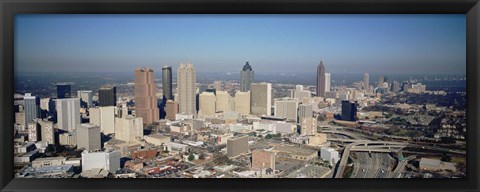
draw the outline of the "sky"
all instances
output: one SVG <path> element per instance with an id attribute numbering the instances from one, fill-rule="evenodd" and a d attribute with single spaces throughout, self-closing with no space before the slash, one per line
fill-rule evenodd
<path id="1" fill-rule="evenodd" d="M 157 71 L 161 70 L 162 66 L 170 65 L 175 72 L 181 62 L 191 62 L 198 72 L 239 72 L 247 60 L 256 73 L 314 73 L 319 62 L 323 60 L 327 72 L 340 73 L 433 74 L 466 74 L 466 19 L 464 14 L 422 15 L 186 15 L 42 15 L 30 14 L 15 16 L 14 60 L 16 72 L 133 72 L 135 67 L 150 67 Z"/>

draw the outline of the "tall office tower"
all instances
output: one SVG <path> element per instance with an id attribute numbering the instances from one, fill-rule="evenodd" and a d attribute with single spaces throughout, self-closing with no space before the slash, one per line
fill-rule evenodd
<path id="1" fill-rule="evenodd" d="M 94 108 L 90 108 L 89 111 L 89 123 L 94 125 L 99 126 L 101 125 L 101 117 L 100 108 L 98 107 Z"/>
<path id="2" fill-rule="evenodd" d="M 301 135 L 315 135 L 317 132 L 317 118 L 315 117 L 305 117 L 303 118 L 302 118 L 300 123 L 301 127 Z"/>
<path id="3" fill-rule="evenodd" d="M 237 91 L 235 94 L 235 99 L 234 97 L 235 103 L 234 111 L 235 109 L 235 111 L 240 113 L 245 116 L 250 114 L 250 91 L 246 92 Z"/>
<path id="4" fill-rule="evenodd" d="M 163 94 L 163 98 L 165 101 L 169 100 L 173 100 L 172 81 L 172 70 L 171 66 L 164 66 L 162 69 L 162 82 Z"/>
<path id="5" fill-rule="evenodd" d="M 363 81 L 364 86 L 364 90 L 368 90 L 370 85 L 369 84 L 369 75 L 370 74 L 366 73 L 364 75 L 364 81 L 363 79 L 364 83 Z"/>
<path id="6" fill-rule="evenodd" d="M 117 99 L 116 94 L 116 87 L 114 86 L 102 86 L 99 90 L 98 92 L 99 106 L 116 106 Z"/>
<path id="7" fill-rule="evenodd" d="M 299 105 L 298 122 L 301 122 L 299 121 L 306 117 L 312 117 L 313 115 L 313 104 L 303 104 Z"/>
<path id="8" fill-rule="evenodd" d="M 258 115 L 271 115 L 272 96 L 272 92 L 271 83 L 252 83 L 250 88 L 251 88 L 250 94 L 251 94 L 250 100 L 251 102 L 251 114 Z"/>
<path id="9" fill-rule="evenodd" d="M 57 99 L 71 98 L 71 84 L 67 83 L 58 83 L 56 84 L 57 92 Z"/>
<path id="10" fill-rule="evenodd" d="M 77 92 L 77 97 L 81 99 L 81 106 L 87 108 L 93 107 L 92 91 L 90 90 L 80 90 L 78 91 Z"/>
<path id="11" fill-rule="evenodd" d="M 185 64 L 181 63 L 179 68 L 177 72 L 177 86 L 179 109 L 179 113 L 183 114 L 194 115 L 196 114 L 196 73 L 193 64 L 189 63 Z"/>
<path id="12" fill-rule="evenodd" d="M 408 92 L 410 88 L 410 85 L 408 81 L 406 81 L 402 83 L 401 90 L 404 92 Z"/>
<path id="13" fill-rule="evenodd" d="M 378 82 L 378 87 L 384 88 L 383 87 L 384 83 L 384 79 L 385 77 L 384 76 L 380 76 Z"/>
<path id="14" fill-rule="evenodd" d="M 297 120 L 298 105 L 298 101 L 293 99 L 284 99 L 280 100 L 276 100 L 275 103 L 275 108 L 274 112 L 275 116 L 279 117 L 283 117 L 286 118 L 287 121 L 292 121 L 296 122 Z"/>
<path id="15" fill-rule="evenodd" d="M 42 98 L 44 99 L 40 99 L 40 109 L 46 111 L 50 112 L 54 112 L 55 110 L 55 101 L 54 103 L 53 99 L 49 98 Z"/>
<path id="16" fill-rule="evenodd" d="M 32 96 L 31 93 L 26 93 L 24 97 L 23 96 L 24 102 L 24 110 L 25 116 L 24 120 L 25 122 L 24 124 L 26 125 L 35 119 L 40 117 L 41 112 L 40 111 L 40 98 L 37 96 Z"/>
<path id="17" fill-rule="evenodd" d="M 175 119 L 176 114 L 179 112 L 178 103 L 178 102 L 172 100 L 168 100 L 166 103 L 165 112 L 166 110 L 166 118 L 169 120 L 174 121 Z"/>
<path id="18" fill-rule="evenodd" d="M 232 111 L 230 110 L 229 99 L 229 93 L 226 91 L 217 91 L 216 96 L 215 108 L 216 112 L 223 112 Z"/>
<path id="19" fill-rule="evenodd" d="M 230 111 L 229 109 L 230 112 L 235 111 L 235 98 L 230 96 L 229 94 L 228 104 L 229 106 Z"/>
<path id="20" fill-rule="evenodd" d="M 275 170 L 275 154 L 274 152 L 263 149 L 256 149 L 252 151 L 252 169 L 257 170 L 262 170 L 270 168 L 273 170 Z"/>
<path id="21" fill-rule="evenodd" d="M 204 115 L 214 115 L 216 111 L 215 109 L 216 103 L 216 98 L 214 94 L 210 92 L 203 92 L 199 97 L 199 114 Z"/>
<path id="22" fill-rule="evenodd" d="M 249 91 L 254 80 L 254 72 L 248 61 L 247 61 L 240 73 L 240 78 L 241 90 L 242 92 L 246 92 Z"/>
<path id="23" fill-rule="evenodd" d="M 121 153 L 118 151 L 109 150 L 107 151 L 98 151 L 90 152 L 86 150 L 81 153 L 82 158 L 81 162 L 82 166 L 82 172 L 83 172 L 94 169 L 101 169 L 109 171 L 111 173 L 115 173 L 119 168 L 120 170 L 120 163 Z"/>
<path id="24" fill-rule="evenodd" d="M 249 149 L 248 146 L 248 136 L 244 135 L 245 136 L 234 137 L 236 138 L 231 138 L 227 140 L 227 153 L 228 157 L 234 157 L 239 155 L 243 153 L 247 153 Z"/>
<path id="25" fill-rule="evenodd" d="M 150 68 L 136 68 L 134 74 L 135 78 L 135 113 L 137 117 L 142 117 L 144 124 L 148 125 L 158 120 L 159 120 L 159 111 L 157 103 L 157 97 L 155 91 L 154 75 L 154 71 Z"/>
<path id="26" fill-rule="evenodd" d="M 39 119 L 35 119 L 31 121 L 27 124 L 28 132 L 28 141 L 31 142 L 36 142 L 40 140 L 41 138 L 41 131 L 39 123 L 37 123 L 37 120 Z"/>
<path id="27" fill-rule="evenodd" d="M 296 85 L 296 87 L 294 91 L 294 98 L 301 99 L 299 100 L 306 98 L 311 98 L 311 94 L 310 90 L 304 90 L 304 89 L 303 85 Z"/>
<path id="28" fill-rule="evenodd" d="M 128 116 L 124 118 L 115 118 L 116 123 L 115 124 L 115 138 L 126 142 L 132 142 L 138 139 L 142 139 L 144 135 L 143 132 L 143 123 L 142 118 L 129 115 L 130 116 Z"/>
<path id="29" fill-rule="evenodd" d="M 316 93 L 317 97 L 325 97 L 325 88 L 326 82 L 325 84 L 326 79 L 325 74 L 325 67 L 323 63 L 323 61 L 321 61 L 319 65 L 317 67 L 317 78 L 316 80 L 317 84 L 316 89 Z"/>
<path id="30" fill-rule="evenodd" d="M 393 92 L 399 92 L 401 90 L 400 87 L 400 83 L 397 81 L 393 81 L 391 89 Z"/>
<path id="31" fill-rule="evenodd" d="M 356 119 L 357 107 L 357 103 L 354 103 L 349 101 L 343 100 L 342 103 L 342 120 L 349 121 L 355 121 Z"/>
<path id="32" fill-rule="evenodd" d="M 223 90 L 222 87 L 222 82 L 220 81 L 214 81 L 213 86 L 214 84 L 214 88 L 217 90 L 215 91 L 222 91 Z"/>
<path id="33" fill-rule="evenodd" d="M 78 125 L 76 130 L 77 144 L 77 149 L 82 149 L 82 148 L 88 151 L 97 150 L 101 149 L 101 138 L 100 127 L 90 124 L 81 124 L 79 125 Z"/>
<path id="34" fill-rule="evenodd" d="M 50 144 L 54 145 L 55 143 L 55 133 L 54 126 L 53 122 L 49 121 L 45 121 L 41 120 L 43 121 L 38 121 L 39 125 L 40 123 L 41 135 L 41 139 L 42 141 L 48 143 L 46 144 Z"/>
<path id="35" fill-rule="evenodd" d="M 78 98 L 67 98 L 65 99 L 57 99 L 56 102 L 57 120 L 58 128 L 67 131 L 71 132 L 75 130 L 77 125 L 81 124 L 80 117 L 80 99 Z"/>
<path id="36" fill-rule="evenodd" d="M 331 86 L 331 73 L 325 73 L 325 84 L 326 82 L 325 87 L 325 92 L 330 92 Z"/>
<path id="37" fill-rule="evenodd" d="M 115 131 L 115 107 L 111 106 L 107 106 L 105 107 L 99 107 L 100 113 L 100 129 L 105 135 L 114 133 Z M 94 122 L 90 123 L 96 125 L 97 122 Z"/>

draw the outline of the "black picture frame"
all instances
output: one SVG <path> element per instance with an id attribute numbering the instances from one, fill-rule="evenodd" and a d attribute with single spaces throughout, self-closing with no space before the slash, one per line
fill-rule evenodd
<path id="1" fill-rule="evenodd" d="M 1 60 L 0 73 L 0 118 L 1 126 L 0 137 L 2 141 L 0 145 L 0 188 L 4 191 L 226 191 L 344 191 L 480 191 L 480 180 L 479 141 L 480 137 L 478 129 L 480 118 L 479 112 L 480 106 L 478 101 L 480 93 L 479 85 L 480 43 L 480 5 L 477 0 L 249 0 L 245 1 L 234 0 L 127 0 L 4 0 L 0 2 L 1 20 L 1 49 L 0 56 Z M 467 134 L 467 178 L 463 179 L 15 179 L 13 172 L 13 123 L 14 117 L 13 108 L 14 54 L 14 15 L 27 13 L 38 14 L 148 14 L 176 13 L 213 14 L 239 13 L 250 14 L 311 14 L 315 13 L 362 14 L 466 14 L 467 28 Z"/>

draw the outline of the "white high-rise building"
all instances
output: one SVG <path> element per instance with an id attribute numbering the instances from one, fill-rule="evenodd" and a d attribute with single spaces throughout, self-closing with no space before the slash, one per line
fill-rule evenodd
<path id="1" fill-rule="evenodd" d="M 77 93 L 77 97 L 81 99 L 81 101 L 83 101 L 86 105 L 87 108 L 93 107 L 93 100 L 92 96 L 93 98 L 92 91 L 90 90 L 78 90 Z"/>
<path id="2" fill-rule="evenodd" d="M 251 113 L 255 115 L 271 115 L 272 95 L 272 88 L 271 83 L 252 83 L 251 86 Z"/>
<path id="3" fill-rule="evenodd" d="M 310 90 L 304 90 L 304 89 L 303 85 L 296 85 L 296 89 L 294 91 L 294 98 L 299 99 L 311 98 L 311 94 Z"/>
<path id="4" fill-rule="evenodd" d="M 115 138 L 126 142 L 132 142 L 138 139 L 142 139 L 144 135 L 143 134 L 143 121 L 141 117 L 134 117 L 130 115 L 126 116 L 128 117 L 122 118 L 115 118 Z"/>
<path id="5" fill-rule="evenodd" d="M 82 152 L 82 162 L 81 160 L 82 166 L 82 172 L 94 169 L 102 169 L 107 170 L 112 173 L 113 173 L 120 169 L 120 161 L 121 153 L 118 151 L 98 151 L 90 152 L 86 150 Z"/>
<path id="6" fill-rule="evenodd" d="M 204 92 L 199 95 L 199 115 L 203 115 L 210 116 L 215 114 L 216 110 L 215 111 L 216 105 L 216 98 L 213 92 Z"/>
<path id="7" fill-rule="evenodd" d="M 275 108 L 274 112 L 275 116 L 279 117 L 283 117 L 287 119 L 287 121 L 297 121 L 298 103 L 298 101 L 294 99 L 293 99 L 284 98 L 284 99 L 275 101 Z"/>
<path id="8" fill-rule="evenodd" d="M 186 63 L 188 64 L 181 63 L 178 69 L 177 74 L 177 88 L 179 108 L 179 113 L 184 114 L 196 115 L 196 74 L 195 69 L 191 63 Z"/>
<path id="9" fill-rule="evenodd" d="M 105 135 L 114 133 L 115 131 L 115 107 L 113 106 L 106 106 L 104 107 L 99 107 L 100 113 L 100 125 L 101 133 L 102 131 Z M 91 123 L 94 124 L 96 123 Z"/>
<path id="10" fill-rule="evenodd" d="M 326 92 L 330 92 L 331 78 L 331 73 L 325 73 L 325 90 Z"/>
<path id="11" fill-rule="evenodd" d="M 216 105 L 215 103 L 216 108 L 216 112 L 225 112 L 230 111 L 229 99 L 229 95 L 227 91 L 216 91 Z"/>
<path id="12" fill-rule="evenodd" d="M 76 133 L 77 139 L 77 149 L 82 149 L 82 148 L 88 151 L 97 150 L 101 149 L 101 140 L 100 127 L 90 124 L 82 124 L 77 127 Z"/>
<path id="13" fill-rule="evenodd" d="M 324 160 L 330 162 L 330 164 L 336 164 L 340 159 L 340 157 L 339 152 L 332 148 L 328 147 L 322 147 L 320 153 L 320 158 Z"/>
<path id="14" fill-rule="evenodd" d="M 243 115 L 249 115 L 250 113 L 250 91 L 245 92 L 237 91 L 235 94 L 235 99 L 234 97 L 235 103 L 235 108 L 234 106 L 235 111 L 240 113 Z"/>
<path id="15" fill-rule="evenodd" d="M 75 130 L 77 126 L 81 123 L 80 118 L 80 99 L 78 98 L 67 98 L 63 99 L 56 99 L 57 121 L 58 127 L 63 130 L 71 132 Z"/>

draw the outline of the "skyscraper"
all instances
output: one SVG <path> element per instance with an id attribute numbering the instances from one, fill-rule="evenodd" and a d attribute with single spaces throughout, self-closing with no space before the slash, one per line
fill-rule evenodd
<path id="1" fill-rule="evenodd" d="M 172 83 L 172 71 L 171 66 L 164 66 L 162 69 L 162 82 L 163 94 L 163 98 L 165 101 L 169 100 L 173 100 Z"/>
<path id="2" fill-rule="evenodd" d="M 355 121 L 356 119 L 357 107 L 357 103 L 355 103 L 345 100 L 343 100 L 342 103 L 342 117 L 341 115 L 342 120 L 349 121 Z"/>
<path id="3" fill-rule="evenodd" d="M 99 106 L 116 106 L 116 100 L 117 102 L 116 93 L 116 87 L 112 86 L 104 86 L 100 88 L 98 92 L 99 98 Z"/>
<path id="4" fill-rule="evenodd" d="M 179 68 L 177 72 L 177 82 L 179 110 L 179 113 L 191 115 L 196 115 L 196 73 L 193 64 L 189 63 L 181 63 Z"/>
<path id="5" fill-rule="evenodd" d="M 326 82 L 325 71 L 325 67 L 323 63 L 323 61 L 321 61 L 317 68 L 317 81 L 316 93 L 317 97 L 325 97 L 326 87 L 325 87 L 326 85 L 325 80 Z"/>
<path id="6" fill-rule="evenodd" d="M 275 108 L 274 112 L 275 116 L 279 117 L 283 117 L 287 119 L 287 121 L 292 121 L 296 122 L 297 121 L 298 107 L 298 101 L 294 99 L 284 99 L 280 100 L 276 100 L 275 103 Z"/>
<path id="7" fill-rule="evenodd" d="M 241 79 L 241 91 L 244 92 L 249 91 L 252 83 L 253 83 L 254 79 L 254 72 L 248 61 L 247 61 L 240 73 Z"/>
<path id="8" fill-rule="evenodd" d="M 220 81 L 214 81 L 213 86 L 214 84 L 214 88 L 217 90 L 215 91 L 222 91 L 223 90 L 222 87 L 222 82 Z"/>
<path id="9" fill-rule="evenodd" d="M 77 125 L 81 124 L 80 117 L 80 99 L 78 98 L 67 98 L 65 99 L 57 99 L 56 102 L 57 118 L 58 124 L 58 128 L 71 132 L 75 130 Z"/>
<path id="10" fill-rule="evenodd" d="M 384 76 L 380 76 L 378 82 L 378 87 L 384 88 L 383 87 L 384 83 L 384 79 L 385 77 Z"/>
<path id="11" fill-rule="evenodd" d="M 105 135 L 114 133 L 115 132 L 114 127 L 115 129 L 115 107 L 111 106 L 107 106 L 103 107 L 99 107 L 100 113 L 100 131 L 104 133 Z M 91 124 L 96 124 L 96 122 L 91 122 Z"/>
<path id="12" fill-rule="evenodd" d="M 325 84 L 326 82 L 325 87 L 325 92 L 330 92 L 331 86 L 330 88 L 331 84 L 331 74 L 329 73 L 325 73 Z"/>
<path id="13" fill-rule="evenodd" d="M 232 111 L 230 110 L 229 99 L 229 93 L 226 91 L 217 91 L 216 94 L 215 111 L 218 112 L 223 112 Z"/>
<path id="14" fill-rule="evenodd" d="M 57 98 L 60 99 L 67 98 L 71 98 L 71 84 L 65 83 L 57 83 L 56 88 L 57 86 Z"/>
<path id="15" fill-rule="evenodd" d="M 313 104 L 301 104 L 300 106 L 299 104 L 298 121 L 299 123 L 303 118 L 308 117 L 312 117 L 313 115 Z"/>
<path id="16" fill-rule="evenodd" d="M 366 73 L 364 75 L 364 83 L 363 81 L 364 85 L 364 90 L 368 90 L 369 88 L 369 75 L 370 74 Z"/>
<path id="17" fill-rule="evenodd" d="M 77 126 L 77 131 L 76 135 L 77 139 L 77 147 L 78 149 L 82 149 L 82 148 L 88 151 L 101 149 L 101 140 L 100 127 L 90 124 L 81 124 Z"/>
<path id="18" fill-rule="evenodd" d="M 144 124 L 148 125 L 159 119 L 159 111 L 157 103 L 157 97 L 155 93 L 154 74 L 153 70 L 150 68 L 137 68 L 134 73 L 135 85 L 135 113 L 137 117 L 142 117 Z"/>
<path id="19" fill-rule="evenodd" d="M 271 83 L 252 83 L 251 86 L 251 92 L 250 90 L 251 95 L 250 99 L 251 103 L 251 113 L 255 115 L 271 115 L 272 96 L 272 92 Z"/>
<path id="20" fill-rule="evenodd" d="M 166 110 L 166 118 L 172 121 L 175 120 L 175 117 L 179 110 L 178 109 L 178 102 L 172 100 L 168 100 L 166 103 L 165 112 Z"/>
<path id="21" fill-rule="evenodd" d="M 200 94 L 199 99 L 199 114 L 204 115 L 211 116 L 209 115 L 214 115 L 216 111 L 216 97 L 213 93 L 209 92 L 204 92 Z"/>
<path id="22" fill-rule="evenodd" d="M 24 97 L 24 114 L 25 112 L 24 121 L 25 121 L 24 124 L 26 125 L 36 118 L 40 117 L 40 98 L 37 96 L 32 96 L 31 93 L 26 93 Z"/>
<path id="23" fill-rule="evenodd" d="M 250 91 L 246 92 L 237 91 L 235 94 L 235 99 L 234 97 L 235 103 L 234 111 L 241 113 L 243 115 L 249 115 L 250 113 Z"/>
<path id="24" fill-rule="evenodd" d="M 126 142 L 132 142 L 138 139 L 142 139 L 144 135 L 143 130 L 143 123 L 142 118 L 138 117 L 134 117 L 130 115 L 127 116 L 122 118 L 115 118 L 115 138 Z"/>
<path id="25" fill-rule="evenodd" d="M 77 97 L 81 99 L 81 106 L 87 108 L 93 107 L 92 91 L 90 90 L 78 90 L 77 93 Z"/>

